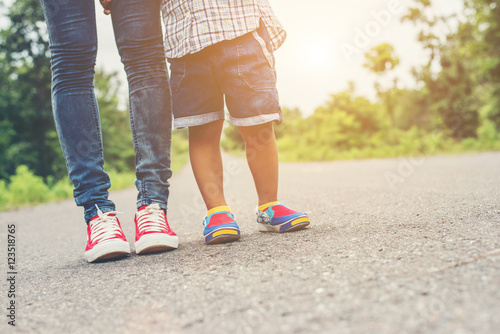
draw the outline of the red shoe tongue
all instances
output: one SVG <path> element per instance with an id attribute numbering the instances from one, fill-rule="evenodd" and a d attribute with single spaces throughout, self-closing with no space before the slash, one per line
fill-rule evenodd
<path id="1" fill-rule="evenodd" d="M 210 219 L 210 223 L 207 225 L 210 227 L 219 225 L 223 224 L 232 223 L 233 221 L 233 219 L 226 214 L 225 213 L 221 213 L 219 214 L 214 214 Z"/>
<path id="2" fill-rule="evenodd" d="M 276 217 L 277 216 L 283 216 L 293 214 L 298 212 L 294 210 L 292 210 L 282 205 L 278 205 L 280 206 L 275 206 L 271 209 L 274 211 Z"/>

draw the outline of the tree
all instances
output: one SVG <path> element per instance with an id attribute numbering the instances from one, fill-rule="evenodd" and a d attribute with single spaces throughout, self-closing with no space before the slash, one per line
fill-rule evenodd
<path id="1" fill-rule="evenodd" d="M 467 19 L 469 25 L 464 26 L 471 30 L 472 38 L 467 45 L 466 50 L 469 56 L 480 55 L 472 58 L 475 68 L 477 68 L 477 81 L 479 85 L 478 90 L 485 98 L 486 102 L 480 113 L 483 122 L 493 122 L 497 132 L 500 132 L 500 24 L 500 4 L 494 0 L 466 0 L 465 5 L 469 13 Z"/>
<path id="2" fill-rule="evenodd" d="M 45 177 L 55 175 L 60 178 L 65 174 L 66 167 L 61 155 L 51 110 L 51 92 L 50 88 L 51 78 L 48 41 L 46 37 L 43 14 L 38 0 L 19 0 L 11 4 L 7 17 L 10 22 L 10 26 L 0 32 L 0 84 L 2 88 L 0 95 L 0 178 L 4 178 L 14 173 L 17 165 L 25 164 L 38 175 Z"/>
<path id="3" fill-rule="evenodd" d="M 380 76 L 382 80 L 386 74 L 392 70 L 399 64 L 400 60 L 394 53 L 394 47 L 386 42 L 373 48 L 365 54 L 365 62 L 363 66 Z M 397 78 L 394 78 L 392 87 L 384 89 L 381 81 L 376 82 L 375 87 L 378 95 L 382 100 L 385 107 L 390 118 L 391 125 L 394 129 L 395 125 L 395 119 L 394 110 L 395 106 L 393 97 L 393 93 L 397 88 Z"/>
<path id="4" fill-rule="evenodd" d="M 0 179 L 5 179 L 14 174 L 18 165 L 27 165 L 36 175 L 57 180 L 66 177 L 67 171 L 54 124 L 51 103 L 51 78 L 49 48 L 42 9 L 38 0 L 16 0 L 10 7 L 6 18 L 10 21 L 10 26 L 0 32 L 0 117 Z M 95 84 L 101 119 L 105 153 L 106 167 L 118 171 L 133 171 L 135 165 L 131 134 L 127 112 L 119 108 L 118 88 L 119 84 L 116 79 L 116 73 L 107 74 L 96 70 Z"/>
<path id="5" fill-rule="evenodd" d="M 429 103 L 429 107 L 434 114 L 435 128 L 445 130 L 454 138 L 458 140 L 477 136 L 477 130 L 480 125 L 479 110 L 491 97 L 485 97 L 481 91 L 485 82 L 480 76 L 480 66 L 484 61 L 477 45 L 477 40 L 483 40 L 484 32 L 477 20 L 477 10 L 473 6 L 488 7 L 494 1 L 484 0 L 466 0 L 465 5 L 465 13 L 475 13 L 466 15 L 466 20 L 460 20 L 458 15 L 438 16 L 432 14 L 430 0 L 416 0 L 414 6 L 402 20 L 412 22 L 422 27 L 419 36 L 419 41 L 429 52 L 429 58 L 426 64 L 420 69 L 414 69 L 413 73 L 419 84 L 425 87 L 422 92 Z"/>
<path id="6" fill-rule="evenodd" d="M 117 79 L 117 72 L 107 74 L 102 71 L 98 70 L 95 75 L 95 81 L 96 97 L 98 102 L 103 138 L 104 154 L 106 169 L 111 169 L 120 172 L 135 171 L 135 157 L 128 113 L 120 108 L 119 103 L 118 93 L 120 85 Z"/>

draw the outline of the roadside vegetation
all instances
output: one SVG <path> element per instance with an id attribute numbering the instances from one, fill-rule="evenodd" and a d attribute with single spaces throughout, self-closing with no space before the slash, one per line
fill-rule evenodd
<path id="1" fill-rule="evenodd" d="M 465 11 L 461 15 L 436 16 L 431 13 L 431 0 L 415 0 L 412 7 L 401 20 L 418 26 L 420 32 L 418 40 L 429 53 L 425 65 L 412 71 L 415 82 L 414 89 L 400 88 L 394 70 L 399 65 L 398 48 L 387 43 L 375 46 L 365 54 L 365 69 L 379 77 L 374 87 L 378 98 L 371 100 L 356 93 L 355 83 L 348 83 L 344 91 L 332 93 L 329 99 L 310 116 L 304 117 L 300 110 L 283 108 L 284 123 L 276 128 L 280 158 L 284 161 L 318 161 L 342 159 L 374 158 L 474 151 L 500 150 L 500 26 L 500 5 L 494 0 L 464 0 Z M 23 206 L 70 198 L 72 193 L 52 116 L 50 87 L 51 83 L 49 51 L 42 11 L 38 0 L 19 0 L 1 11 L 11 24 L 0 33 L 0 211 Z M 120 106 L 118 94 L 119 86 L 116 73 L 96 72 L 95 84 L 102 125 L 106 170 L 110 173 L 113 190 L 134 185 L 134 154 L 126 105 Z M 185 129 L 173 133 L 172 148 L 173 170 L 179 170 L 188 159 L 187 133 Z M 222 144 L 225 151 L 241 153 L 245 146 L 235 127 L 227 126 L 224 132 Z"/>
<path id="2" fill-rule="evenodd" d="M 425 65 L 412 71 L 415 82 L 414 89 L 399 88 L 398 79 L 393 73 L 400 61 L 395 47 L 389 44 L 382 44 L 374 47 L 365 54 L 365 69 L 376 74 L 378 79 L 374 87 L 377 93 L 377 99 L 373 101 L 357 94 L 355 83 L 350 83 L 343 92 L 334 93 L 310 117 L 303 117 L 301 111 L 296 109 L 283 109 L 284 123 L 276 127 L 280 159 L 286 161 L 307 161 L 391 157 L 405 155 L 420 155 L 474 151 L 500 150 L 500 47 L 500 7 L 497 1 L 487 0 L 465 0 L 465 9 L 461 16 L 436 16 L 432 14 L 430 0 L 417 0 L 402 21 L 414 24 L 420 29 L 418 40 L 429 53 Z M 228 151 L 241 152 L 245 146 L 235 127 L 229 126 L 225 131 L 223 145 Z"/>

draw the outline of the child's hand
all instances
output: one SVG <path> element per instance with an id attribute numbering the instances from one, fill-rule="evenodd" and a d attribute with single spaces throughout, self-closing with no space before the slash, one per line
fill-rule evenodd
<path id="1" fill-rule="evenodd" d="M 111 13 L 110 9 L 111 1 L 113 0 L 100 0 L 100 2 L 104 9 L 104 13 L 105 15 L 109 15 Z"/>

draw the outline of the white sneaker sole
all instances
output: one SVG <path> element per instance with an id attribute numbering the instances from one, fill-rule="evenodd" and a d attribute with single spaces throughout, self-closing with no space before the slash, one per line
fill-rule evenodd
<path id="1" fill-rule="evenodd" d="M 85 257 L 88 262 L 92 262 L 100 260 L 104 260 L 123 257 L 130 254 L 130 247 L 129 243 L 120 239 L 114 239 L 101 242 L 96 245 L 91 249 L 85 252 Z"/>
<path id="2" fill-rule="evenodd" d="M 135 242 L 135 248 L 137 254 L 144 254 L 163 251 L 178 248 L 178 237 L 169 235 L 164 233 L 150 233 L 142 236 L 139 240 Z"/>
<path id="3" fill-rule="evenodd" d="M 310 223 L 308 217 L 302 217 L 291 220 L 292 222 L 291 226 L 284 230 L 282 230 L 282 227 L 290 223 L 290 221 L 277 225 L 274 225 L 258 223 L 258 228 L 259 232 L 265 232 L 282 233 L 295 231 L 303 229 L 309 225 Z"/>

